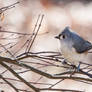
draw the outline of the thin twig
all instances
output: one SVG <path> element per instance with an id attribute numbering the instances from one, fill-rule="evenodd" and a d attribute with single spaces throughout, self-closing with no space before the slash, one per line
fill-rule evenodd
<path id="1" fill-rule="evenodd" d="M 7 65 L 5 63 L 1 62 L 0 63 L 1 65 L 7 69 L 15 76 L 23 82 L 28 86 L 34 90 L 36 92 L 38 92 L 38 88 L 35 87 L 29 83 L 20 76 L 13 70 Z"/>
<path id="2" fill-rule="evenodd" d="M 16 32 L 6 31 L 0 30 L 0 32 L 5 33 L 7 33 L 12 34 L 10 33 L 21 35 L 31 35 L 33 34 L 24 33 Z"/>
<path id="3" fill-rule="evenodd" d="M 0 45 L 1 46 L 11 55 L 11 58 L 12 56 L 14 60 L 15 59 L 17 61 L 16 57 L 7 49 L 6 48 L 6 47 L 1 44 Z"/>
<path id="4" fill-rule="evenodd" d="M 44 15 L 42 15 L 40 23 L 37 30 L 31 43 L 28 49 L 28 53 L 29 52 L 33 44 L 36 37 L 41 26 L 41 25 Z"/>
<path id="5" fill-rule="evenodd" d="M 60 80 L 54 84 L 49 87 L 50 88 L 54 87 L 56 85 L 64 80 L 65 79 L 62 79 Z"/>
<path id="6" fill-rule="evenodd" d="M 43 92 L 44 91 L 64 91 L 67 92 L 65 91 L 72 92 L 85 92 L 83 91 L 75 90 L 65 89 L 61 89 L 49 88 L 43 88 L 39 90 Z"/>
<path id="7" fill-rule="evenodd" d="M 13 85 L 13 84 L 8 81 L 1 75 L 0 76 L 1 80 L 2 79 L 9 85 L 17 92 L 18 92 L 18 89 L 14 86 Z"/>
<path id="8" fill-rule="evenodd" d="M 40 82 L 36 83 L 38 82 L 30 82 L 28 83 L 35 84 L 46 85 L 53 85 L 49 83 L 44 83 Z M 14 79 L 10 78 L 5 78 L 4 76 L 5 79 L 14 81 L 21 82 L 23 81 L 19 80 L 12 78 Z"/>
<path id="9" fill-rule="evenodd" d="M 92 80 L 88 78 L 79 77 L 75 77 L 61 76 L 53 76 L 47 73 L 41 71 L 35 68 L 25 64 L 20 63 L 22 64 L 17 63 L 16 60 L 12 60 L 8 58 L 6 58 L 0 57 L 0 58 L 1 61 L 5 61 L 9 63 L 15 64 L 19 66 L 24 67 L 31 70 L 32 71 L 36 73 L 44 76 L 51 79 L 76 79 L 83 80 L 87 81 L 92 82 Z"/>
<path id="10" fill-rule="evenodd" d="M 27 45 L 25 53 L 26 52 L 30 52 L 28 50 L 30 46 L 33 36 L 34 37 L 36 29 L 40 16 L 41 15 L 38 15 L 38 19 L 37 20 L 34 28 L 32 34 L 28 40 L 28 44 Z"/>
<path id="11" fill-rule="evenodd" d="M 15 3 L 5 7 L 0 8 L 0 14 L 1 14 L 5 11 L 9 9 L 14 8 L 16 4 L 20 3 L 18 2 Z"/>

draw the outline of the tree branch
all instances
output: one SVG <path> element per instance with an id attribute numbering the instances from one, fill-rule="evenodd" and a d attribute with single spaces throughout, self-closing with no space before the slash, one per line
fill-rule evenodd
<path id="1" fill-rule="evenodd" d="M 2 79 L 9 85 L 17 92 L 18 92 L 18 89 L 11 84 L 13 83 L 11 83 L 5 79 L 1 74 L 0 77 Z"/>
<path id="2" fill-rule="evenodd" d="M 29 83 L 20 76 L 13 70 L 7 65 L 5 63 L 1 62 L 0 63 L 0 64 L 8 70 L 15 76 L 23 82 L 28 86 L 34 90 L 36 92 L 40 92 L 37 90 L 39 89 L 35 87 Z"/>

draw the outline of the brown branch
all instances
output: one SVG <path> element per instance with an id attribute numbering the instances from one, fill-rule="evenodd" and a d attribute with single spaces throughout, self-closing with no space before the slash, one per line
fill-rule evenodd
<path id="1" fill-rule="evenodd" d="M 33 35 L 31 34 L 26 33 L 14 32 L 8 31 L 0 30 L 0 33 L 5 33 L 12 34 L 23 35 Z"/>
<path id="2" fill-rule="evenodd" d="M 36 82 L 30 82 L 28 83 L 35 84 L 46 85 L 50 85 L 51 86 L 53 84 L 48 83 Z M 15 79 L 9 78 L 5 78 L 4 76 L 5 79 L 14 81 L 21 82 L 23 81 Z"/>
<path id="3" fill-rule="evenodd" d="M 32 33 L 33 35 L 32 34 L 28 40 L 27 39 L 28 43 L 26 49 L 25 53 L 26 52 L 30 52 L 27 50 L 29 50 L 31 42 L 33 41 L 32 38 L 34 37 L 36 29 L 40 16 L 41 15 L 38 15 L 38 19 L 37 20 L 34 28 Z"/>
<path id="4" fill-rule="evenodd" d="M 27 68 L 36 73 L 44 76 L 45 77 L 52 79 L 70 79 L 75 80 L 75 79 L 79 80 L 83 80 L 87 81 L 92 82 L 92 79 L 79 77 L 75 77 L 71 76 L 73 77 L 67 76 L 54 76 L 50 74 L 46 73 L 35 68 L 25 64 L 22 63 L 18 66 L 22 66 L 26 68 Z"/>
<path id="5" fill-rule="evenodd" d="M 32 41 L 30 47 L 29 45 L 28 52 L 29 52 L 33 44 L 36 37 L 41 26 L 41 25 L 44 15 L 42 15 L 40 23 L 36 32 Z"/>
<path id="6" fill-rule="evenodd" d="M 5 7 L 0 8 L 0 14 L 1 14 L 5 11 L 9 9 L 14 8 L 16 4 L 20 3 L 18 2 L 15 3 Z"/>
<path id="7" fill-rule="evenodd" d="M 65 89 L 61 89 L 49 88 L 43 88 L 39 90 L 43 92 L 44 91 L 61 91 L 59 92 L 63 91 L 74 92 L 85 92 L 83 91 L 75 90 Z"/>
<path id="8" fill-rule="evenodd" d="M 11 83 L 5 79 L 1 74 L 0 77 L 2 79 L 9 85 L 17 92 L 18 92 L 18 90 L 15 86 L 11 85 L 13 84 Z"/>
<path id="9" fill-rule="evenodd" d="M 50 59 L 51 61 L 51 59 L 56 61 L 59 60 L 54 58 L 54 60 L 52 57 L 50 58 L 42 56 L 42 57 L 34 54 L 33 55 L 29 55 L 22 57 L 18 58 L 18 60 L 19 60 L 29 57 L 36 57 L 44 59 Z M 79 68 L 79 73 L 89 76 L 91 78 L 92 78 L 92 74 L 89 73 L 84 71 L 81 69 L 80 70 Z M 66 64 L 71 67 L 73 66 L 70 64 Z M 78 69 L 77 67 L 73 65 L 75 69 Z M 65 68 L 69 68 L 67 67 L 65 67 L 64 65 Z M 75 71 L 74 73 L 76 73 Z M 78 73 L 78 72 L 77 71 L 77 73 Z M 62 67 L 63 67 L 63 66 L 62 66 Z"/>
<path id="10" fill-rule="evenodd" d="M 11 57 L 17 61 L 18 62 L 16 58 L 6 47 L 1 44 L 0 45 L 0 46 L 4 48 L 11 56 Z"/>
<path id="11" fill-rule="evenodd" d="M 16 60 L 13 60 L 9 58 L 1 57 L 0 58 L 0 62 L 3 61 L 7 62 L 8 63 L 14 64 L 25 68 L 30 69 L 30 71 L 34 72 L 45 77 L 52 79 L 69 79 L 76 80 L 74 79 L 78 80 L 82 80 L 85 81 L 92 82 L 92 79 L 88 78 L 79 77 L 75 77 L 71 76 L 73 77 L 67 76 L 54 76 L 52 75 L 39 70 L 31 66 L 21 63 L 19 64 L 20 63 L 16 62 Z"/>
<path id="12" fill-rule="evenodd" d="M 49 87 L 49 89 L 50 89 L 56 85 L 64 80 L 65 79 L 62 79 L 60 80 Z"/>
<path id="13" fill-rule="evenodd" d="M 38 88 L 35 87 L 29 83 L 20 76 L 13 70 L 7 65 L 5 63 L 1 62 L 0 63 L 0 64 L 8 70 L 15 76 L 23 82 L 28 86 L 34 90 L 36 92 L 38 92 Z"/>

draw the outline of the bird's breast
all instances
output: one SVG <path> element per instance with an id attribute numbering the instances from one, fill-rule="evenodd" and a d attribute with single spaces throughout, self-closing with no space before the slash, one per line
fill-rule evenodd
<path id="1" fill-rule="evenodd" d="M 63 54 L 64 58 L 68 60 L 70 62 L 74 63 L 74 64 L 78 63 L 78 62 L 83 60 L 84 58 L 84 54 L 80 54 L 76 52 L 74 48 L 70 45 L 68 44 L 62 43 L 61 46 L 61 53 Z"/>

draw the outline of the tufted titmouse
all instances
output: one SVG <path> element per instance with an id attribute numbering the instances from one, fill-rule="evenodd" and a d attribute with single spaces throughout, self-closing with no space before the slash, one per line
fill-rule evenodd
<path id="1" fill-rule="evenodd" d="M 61 50 L 61 51 L 63 55 L 66 60 L 67 61 L 68 61 L 76 65 L 77 64 L 79 63 L 77 62 L 83 61 L 88 52 L 88 50 L 92 49 L 92 44 L 89 42 L 85 40 L 77 34 L 73 32 L 72 31 L 69 27 L 65 27 L 65 29 L 57 36 L 55 38 L 59 39 L 61 46 L 60 44 Z"/>

